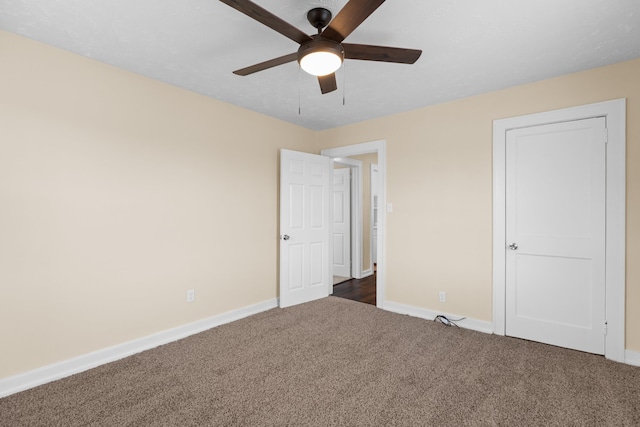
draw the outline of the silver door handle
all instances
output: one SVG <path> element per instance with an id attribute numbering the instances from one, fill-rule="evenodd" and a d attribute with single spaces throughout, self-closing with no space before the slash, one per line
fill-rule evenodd
<path id="1" fill-rule="evenodd" d="M 285 234 L 286 235 L 281 236 L 282 239 L 286 241 L 290 239 L 290 236 Z"/>
<path id="2" fill-rule="evenodd" d="M 512 250 L 517 250 L 518 248 L 518 247 L 517 243 L 512 243 L 507 247 Z"/>

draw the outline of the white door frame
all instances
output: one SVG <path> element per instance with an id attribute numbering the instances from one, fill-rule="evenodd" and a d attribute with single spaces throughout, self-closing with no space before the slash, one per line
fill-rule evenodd
<path id="1" fill-rule="evenodd" d="M 378 228 L 374 229 L 374 225 L 375 223 L 374 218 L 379 211 L 379 201 L 378 205 L 374 206 L 374 200 L 377 194 L 373 189 L 373 184 L 370 184 L 371 188 L 370 193 L 370 241 L 372 242 L 375 238 L 377 242 L 377 229 Z M 378 164 L 370 164 L 370 183 L 374 183 L 374 175 L 377 181 L 378 168 Z M 374 260 L 374 245 L 370 244 L 370 255 L 371 265 L 370 263 L 371 275 L 374 271 L 374 266 L 377 262 L 377 260 Z M 376 252 L 377 250 L 377 244 L 376 246 Z"/>
<path id="2" fill-rule="evenodd" d="M 363 208 L 362 197 L 362 161 L 348 158 L 334 158 L 332 162 L 351 168 L 352 172 L 351 187 L 351 260 L 352 264 L 351 271 L 352 277 L 358 279 L 362 279 L 362 241 L 363 237 L 362 220 L 362 212 Z M 333 288 L 332 286 L 329 293 L 333 293 Z"/>
<path id="3" fill-rule="evenodd" d="M 376 283 L 376 304 L 378 308 L 384 308 L 385 298 L 385 281 L 386 265 L 385 260 L 386 254 L 385 250 L 386 232 L 386 208 L 387 204 L 386 199 L 386 140 L 375 141 L 346 146 L 322 150 L 320 154 L 334 158 L 343 158 L 362 154 L 377 153 L 378 159 L 378 202 L 379 206 L 378 213 L 378 239 L 377 243 L 378 261 Z"/>
<path id="4" fill-rule="evenodd" d="M 606 166 L 606 296 L 606 313 L 607 331 L 605 349 L 605 357 L 618 362 L 625 362 L 625 272 L 626 168 L 626 99 L 608 101 L 570 108 L 498 120 L 493 121 L 493 326 L 495 334 L 505 335 L 505 311 L 506 263 L 505 256 L 506 238 L 505 234 L 506 216 L 505 172 L 506 166 L 506 134 L 508 130 L 539 125 L 597 117 L 605 117 L 608 131 Z"/>

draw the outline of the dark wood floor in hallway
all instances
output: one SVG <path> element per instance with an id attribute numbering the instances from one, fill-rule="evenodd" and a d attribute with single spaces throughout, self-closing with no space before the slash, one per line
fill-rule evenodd
<path id="1" fill-rule="evenodd" d="M 362 279 L 351 279 L 333 286 L 333 295 L 339 297 L 357 301 L 369 304 L 376 305 L 376 272 L 375 274 Z"/>

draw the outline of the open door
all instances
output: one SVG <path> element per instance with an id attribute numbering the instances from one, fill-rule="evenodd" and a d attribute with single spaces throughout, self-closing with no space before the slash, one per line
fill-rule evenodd
<path id="1" fill-rule="evenodd" d="M 330 157 L 281 149 L 280 172 L 280 307 L 286 307 L 310 301 L 328 296 L 330 283 L 332 279 L 329 244 L 331 227 L 330 193 L 332 173 Z"/>

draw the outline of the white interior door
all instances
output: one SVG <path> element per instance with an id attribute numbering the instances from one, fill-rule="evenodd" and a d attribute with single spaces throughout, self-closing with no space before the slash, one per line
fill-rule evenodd
<path id="1" fill-rule="evenodd" d="M 605 203 L 606 143 L 604 118 L 594 118 L 512 130 L 507 132 L 506 147 L 506 334 L 513 336 L 593 353 L 604 354 L 605 338 Z"/>
<path id="2" fill-rule="evenodd" d="M 333 169 L 333 229 L 332 233 L 333 255 L 333 276 L 352 277 L 351 268 L 351 184 L 350 178 L 352 169 L 348 168 Z"/>
<path id="3" fill-rule="evenodd" d="M 328 157 L 281 149 L 280 204 L 280 307 L 286 307 L 328 296 L 331 279 L 331 267 L 329 262 L 330 220 L 330 207 L 331 161 Z"/>

